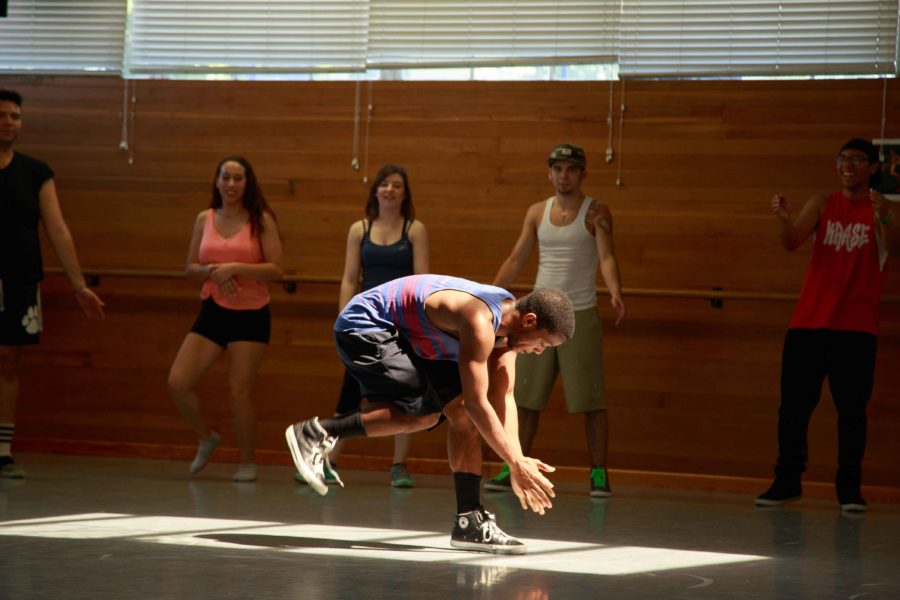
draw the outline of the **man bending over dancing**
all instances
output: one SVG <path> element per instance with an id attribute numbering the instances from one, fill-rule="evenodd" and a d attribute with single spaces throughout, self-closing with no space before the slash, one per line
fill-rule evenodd
<path id="1" fill-rule="evenodd" d="M 329 448 L 340 438 L 393 435 L 435 427 L 445 416 L 448 422 L 448 458 L 453 474 L 457 500 L 457 514 L 451 538 L 451 547 L 504 554 L 525 554 L 525 545 L 504 533 L 480 503 L 482 451 L 479 435 L 510 467 L 512 486 L 523 508 L 542 514 L 552 506 L 553 484 L 542 474 L 555 469 L 536 459 L 524 456 L 519 443 L 516 407 L 513 394 L 516 354 L 535 353 L 564 344 L 574 333 L 574 312 L 567 294 L 555 289 L 538 289 L 517 301 L 507 290 L 454 277 L 435 275 L 417 275 L 394 280 L 353 297 L 335 322 L 335 343 L 342 362 L 358 381 L 369 404 L 360 412 L 342 418 L 312 419 L 288 426 L 286 436 L 296 467 L 310 486 L 322 495 L 327 493 L 323 470 Z"/>

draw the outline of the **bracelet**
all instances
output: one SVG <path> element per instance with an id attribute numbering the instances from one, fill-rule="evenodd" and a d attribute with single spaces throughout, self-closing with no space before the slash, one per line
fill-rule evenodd
<path id="1" fill-rule="evenodd" d="M 887 225 L 891 223 L 892 222 L 894 217 L 893 213 L 889 210 L 888 210 L 885 215 L 880 220 L 879 218 L 879 223 L 883 225 Z"/>

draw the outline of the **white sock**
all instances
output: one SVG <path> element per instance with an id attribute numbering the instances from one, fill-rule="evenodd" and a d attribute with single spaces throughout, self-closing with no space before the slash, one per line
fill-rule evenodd
<path id="1" fill-rule="evenodd" d="M 11 443 L 13 439 L 15 424 L 13 423 L 0 423 L 0 456 L 11 456 Z"/>
<path id="2" fill-rule="evenodd" d="M 209 436 L 200 440 L 198 444 L 198 449 L 195 457 L 189 468 L 190 474 L 195 474 L 201 470 L 206 464 L 210 456 L 221 440 L 220 436 L 216 432 L 212 432 Z"/>

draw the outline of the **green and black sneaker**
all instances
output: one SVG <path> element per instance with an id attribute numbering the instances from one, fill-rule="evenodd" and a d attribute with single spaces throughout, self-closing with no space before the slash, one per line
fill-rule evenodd
<path id="1" fill-rule="evenodd" d="M 410 488 L 414 487 L 414 481 L 407 469 L 405 464 L 401 463 L 396 463 L 391 466 L 390 472 L 391 478 L 391 486 L 397 488 Z"/>
<path id="2" fill-rule="evenodd" d="M 591 469 L 590 478 L 591 483 L 590 492 L 591 497 L 600 498 L 607 498 L 612 496 L 607 470 L 605 467 L 596 466 Z"/>
<path id="3" fill-rule="evenodd" d="M 324 479 L 326 485 L 337 485 L 338 483 L 336 464 L 327 464 L 323 465 Z M 295 472 L 293 477 L 295 482 L 306 485 L 306 482 L 300 472 Z"/>
<path id="4" fill-rule="evenodd" d="M 509 467 L 505 462 L 499 474 L 493 478 L 486 481 L 484 485 L 485 490 L 503 492 L 512 491 Z"/>

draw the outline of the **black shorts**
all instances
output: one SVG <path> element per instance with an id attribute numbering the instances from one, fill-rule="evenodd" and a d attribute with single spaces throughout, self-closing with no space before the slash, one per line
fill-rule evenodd
<path id="1" fill-rule="evenodd" d="M 0 280 L 0 345 L 11 346 L 33 345 L 39 343 L 40 336 L 43 326 L 39 286 L 39 282 L 24 282 L 4 280 Z"/>
<path id="2" fill-rule="evenodd" d="M 343 416 L 357 412 L 361 409 L 362 396 L 359 382 L 353 376 L 350 371 L 345 369 L 342 385 L 337 405 L 334 411 L 336 415 Z"/>
<path id="3" fill-rule="evenodd" d="M 392 404 L 412 417 L 442 412 L 443 407 L 459 396 L 462 392 L 458 363 L 454 361 L 424 359 L 415 354 L 409 342 L 395 331 L 382 331 L 359 333 L 335 331 L 334 337 L 339 356 L 349 372 L 359 383 L 362 394 L 370 402 L 383 402 Z"/>
<path id="4" fill-rule="evenodd" d="M 246 341 L 258 342 L 268 344 L 270 340 L 271 328 L 271 320 L 269 306 L 248 310 L 235 310 L 222 307 L 215 303 L 210 297 L 202 301 L 200 312 L 190 331 L 200 335 L 223 347 L 227 347 L 231 342 Z"/>

